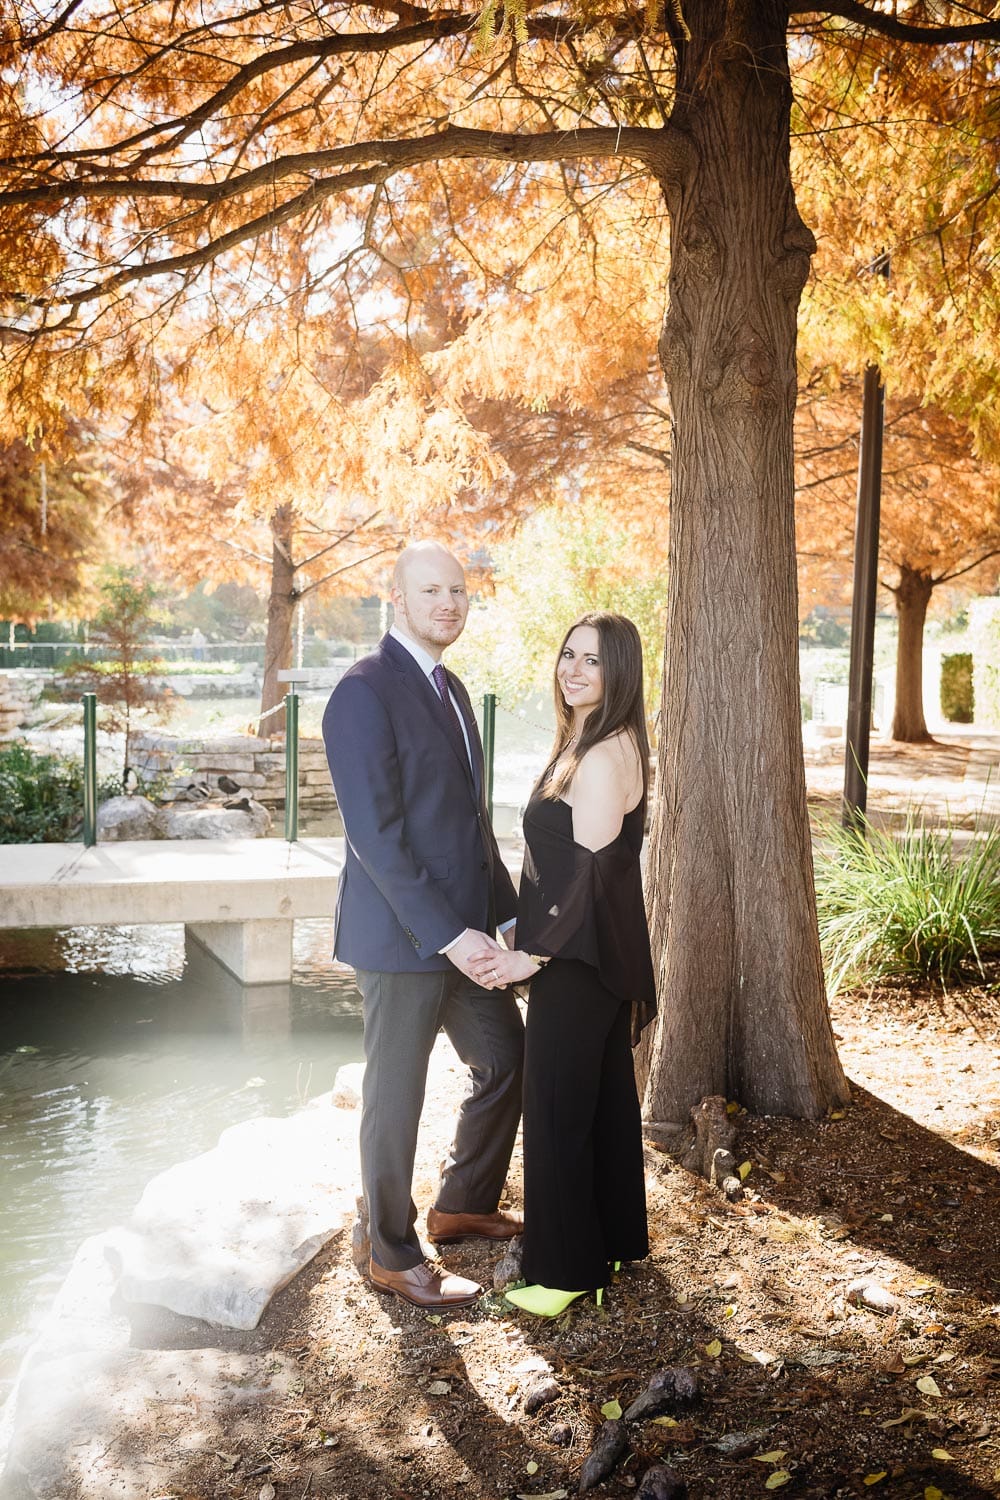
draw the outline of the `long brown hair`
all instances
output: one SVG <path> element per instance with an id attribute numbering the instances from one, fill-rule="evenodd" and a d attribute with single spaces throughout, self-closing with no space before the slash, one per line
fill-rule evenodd
<path id="1" fill-rule="evenodd" d="M 569 627 L 559 648 L 554 675 L 556 735 L 543 784 L 543 795 L 557 799 L 571 782 L 583 757 L 594 745 L 624 730 L 632 737 L 639 755 L 643 781 L 643 805 L 648 793 L 649 769 L 649 747 L 644 706 L 642 644 L 636 625 L 627 617 L 607 611 L 586 612 Z M 563 651 L 573 631 L 581 626 L 594 628 L 598 633 L 603 692 L 602 701 L 587 714 L 582 732 L 558 776 L 550 778 L 549 773 L 572 740 L 574 718 L 572 709 L 565 701 L 556 674 Z"/>

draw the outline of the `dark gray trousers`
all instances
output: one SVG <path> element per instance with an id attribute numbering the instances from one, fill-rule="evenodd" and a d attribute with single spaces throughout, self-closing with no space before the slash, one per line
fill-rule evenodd
<path id="1" fill-rule="evenodd" d="M 436 1206 L 444 1212 L 490 1213 L 498 1208 L 521 1112 L 523 1024 L 511 991 L 486 991 L 453 968 L 442 972 L 419 973 L 355 972 L 363 1000 L 365 1066 L 360 1137 L 362 1185 L 368 1213 L 373 1260 L 388 1270 L 405 1270 L 424 1259 L 415 1227 L 417 1211 L 411 1195 L 418 1126 L 424 1098 L 428 1061 L 438 1031 L 443 1028 L 459 1057 L 470 1069 L 472 1086 L 460 1109 L 454 1140 L 444 1162 Z"/>

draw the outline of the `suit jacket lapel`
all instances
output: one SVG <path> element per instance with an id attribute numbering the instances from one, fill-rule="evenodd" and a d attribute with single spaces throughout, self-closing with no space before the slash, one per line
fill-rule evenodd
<path id="1" fill-rule="evenodd" d="M 381 646 L 405 685 L 430 714 L 451 752 L 459 763 L 473 792 L 478 796 L 482 778 L 474 774 L 463 746 L 458 744 L 455 736 L 446 719 L 444 707 L 435 687 L 409 652 L 390 636 L 384 636 Z M 449 683 L 460 704 L 475 763 L 479 744 L 478 730 L 469 730 L 469 718 L 471 707 L 463 686 L 448 673 Z"/>
<path id="2" fill-rule="evenodd" d="M 477 796 L 481 795 L 484 782 L 485 767 L 481 739 L 473 708 L 467 691 L 462 683 L 448 671 L 448 682 L 464 722 L 471 754 L 473 779 Z"/>

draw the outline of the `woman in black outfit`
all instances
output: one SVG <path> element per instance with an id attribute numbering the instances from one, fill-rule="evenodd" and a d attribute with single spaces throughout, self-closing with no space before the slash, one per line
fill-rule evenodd
<path id="1" fill-rule="evenodd" d="M 588 1290 L 602 1291 L 611 1265 L 648 1254 L 640 1114 L 630 1046 L 655 1012 L 655 990 L 640 872 L 649 754 L 643 703 L 641 642 L 634 624 L 619 614 L 587 613 L 570 629 L 560 650 L 555 673 L 557 732 L 552 756 L 529 801 L 524 817 L 525 851 L 514 950 L 485 949 L 474 961 L 478 981 L 495 988 L 531 978 L 525 1043 L 524 1124 L 525 1227 L 523 1264 L 528 1286 L 508 1292 L 508 1300 L 531 1312 L 552 1317 Z"/>

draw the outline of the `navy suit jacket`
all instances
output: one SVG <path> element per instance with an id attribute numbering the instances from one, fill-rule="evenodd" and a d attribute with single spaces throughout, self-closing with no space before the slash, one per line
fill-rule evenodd
<path id="1" fill-rule="evenodd" d="M 514 884 L 502 861 L 485 804 L 483 750 L 471 703 L 463 684 L 449 672 L 449 683 L 464 720 L 474 763 L 472 767 L 435 688 L 407 650 L 387 634 L 373 653 L 356 663 L 334 689 L 324 715 L 323 732 L 330 769 L 346 833 L 346 860 L 338 891 L 334 955 L 362 970 L 393 972 L 441 971 L 452 966 L 438 950 L 469 927 L 490 932 L 516 915 Z"/>

